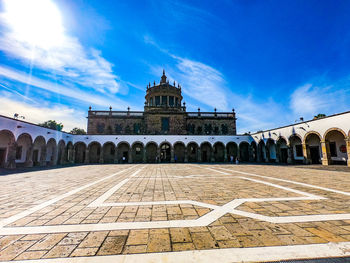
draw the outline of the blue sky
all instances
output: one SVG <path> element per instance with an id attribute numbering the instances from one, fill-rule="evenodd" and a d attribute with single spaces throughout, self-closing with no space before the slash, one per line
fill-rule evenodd
<path id="1" fill-rule="evenodd" d="M 116 110 L 125 110 L 129 106 L 134 110 L 143 110 L 145 90 L 148 83 L 159 82 L 163 67 L 171 82 L 175 81 L 181 83 L 188 111 L 204 110 L 212 112 L 215 107 L 222 112 L 236 109 L 238 132 L 255 131 L 292 123 L 301 117 L 308 119 L 319 113 L 331 114 L 350 110 L 350 62 L 350 1 L 256 1 L 252 0 L 232 1 L 225 0 L 219 1 L 107 1 L 59 0 L 0 0 L 0 114 L 10 116 L 17 112 L 29 121 L 38 122 L 53 119 L 63 123 L 67 131 L 76 126 L 86 128 L 87 107 L 107 111 L 110 105 Z"/>

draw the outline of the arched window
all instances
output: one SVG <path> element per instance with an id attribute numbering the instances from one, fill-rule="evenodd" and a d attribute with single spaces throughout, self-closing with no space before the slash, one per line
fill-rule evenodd
<path id="1" fill-rule="evenodd" d="M 122 134 L 122 125 L 120 124 L 116 124 L 115 127 L 115 133 L 118 134 Z"/>

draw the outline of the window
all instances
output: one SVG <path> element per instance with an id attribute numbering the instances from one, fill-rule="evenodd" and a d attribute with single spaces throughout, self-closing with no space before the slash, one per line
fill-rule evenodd
<path id="1" fill-rule="evenodd" d="M 174 96 L 170 96 L 169 99 L 169 106 L 174 106 Z"/>
<path id="2" fill-rule="evenodd" d="M 202 128 L 203 127 L 199 126 L 197 128 L 197 134 L 202 134 Z"/>
<path id="3" fill-rule="evenodd" d="M 178 98 L 175 98 L 175 106 L 179 106 L 179 103 Z"/>
<path id="4" fill-rule="evenodd" d="M 160 105 L 160 96 L 156 96 L 155 99 L 155 105 L 158 106 Z"/>
<path id="5" fill-rule="evenodd" d="M 336 142 L 330 142 L 329 144 L 331 157 L 337 157 Z"/>
<path id="6" fill-rule="evenodd" d="M 228 132 L 228 126 L 226 124 L 222 124 L 221 127 L 221 131 L 223 135 L 226 135 Z"/>
<path id="7" fill-rule="evenodd" d="M 140 147 L 136 147 L 135 152 L 136 155 L 140 155 L 141 153 L 141 148 Z"/>
<path id="8" fill-rule="evenodd" d="M 131 132 L 131 129 L 129 125 L 127 125 L 125 129 L 125 133 L 128 134 L 132 133 Z"/>
<path id="9" fill-rule="evenodd" d="M 295 145 L 296 155 L 296 157 L 303 157 L 303 154 L 302 145 L 298 144 L 300 145 Z"/>
<path id="10" fill-rule="evenodd" d="M 122 125 L 120 124 L 116 124 L 115 127 L 115 133 L 117 134 L 121 134 L 122 132 Z"/>
<path id="11" fill-rule="evenodd" d="M 219 134 L 219 128 L 220 127 L 216 126 L 214 128 L 214 134 L 217 135 Z"/>
<path id="12" fill-rule="evenodd" d="M 97 126 L 97 132 L 100 133 L 104 133 L 105 125 L 104 123 L 98 123 Z"/>
<path id="13" fill-rule="evenodd" d="M 167 96 L 162 96 L 162 105 L 167 105 Z"/>
<path id="14" fill-rule="evenodd" d="M 162 131 L 165 132 L 169 131 L 169 118 L 165 117 L 162 117 L 161 120 L 162 127 Z"/>
<path id="15" fill-rule="evenodd" d="M 205 124 L 204 128 L 205 134 L 209 135 L 210 133 L 211 135 L 212 129 L 212 125 L 210 124 Z"/>
<path id="16" fill-rule="evenodd" d="M 153 106 L 153 98 L 150 98 L 149 106 Z"/>
<path id="17" fill-rule="evenodd" d="M 139 134 L 140 132 L 140 124 L 139 123 L 135 123 L 133 126 L 134 130 L 134 134 Z"/>
<path id="18" fill-rule="evenodd" d="M 188 124 L 188 128 L 187 126 L 188 132 L 190 134 L 194 134 L 195 130 L 195 125 L 193 124 Z"/>
<path id="19" fill-rule="evenodd" d="M 20 160 L 22 156 L 22 146 L 17 146 L 16 151 L 16 160 Z"/>

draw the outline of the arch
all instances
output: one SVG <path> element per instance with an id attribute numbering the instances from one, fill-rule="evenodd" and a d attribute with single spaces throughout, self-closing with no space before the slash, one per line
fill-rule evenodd
<path id="1" fill-rule="evenodd" d="M 58 159 L 57 164 L 61 165 L 62 163 L 63 165 L 64 159 L 65 148 L 65 144 L 64 140 L 61 139 L 58 144 Z"/>
<path id="2" fill-rule="evenodd" d="M 291 152 L 291 161 L 294 163 L 303 163 L 304 161 L 304 156 L 302 142 L 302 138 L 301 136 L 297 134 L 294 134 L 289 137 L 289 141 Z"/>
<path id="3" fill-rule="evenodd" d="M 50 138 L 47 143 L 46 158 L 45 157 L 46 164 L 52 165 L 56 165 L 57 161 L 57 147 L 56 140 L 54 138 Z"/>
<path id="4" fill-rule="evenodd" d="M 132 162 L 131 155 L 130 146 L 128 142 L 124 141 L 120 142 L 119 142 L 117 146 L 117 155 L 118 163 L 127 163 Z"/>
<path id="5" fill-rule="evenodd" d="M 171 144 L 168 142 L 162 142 L 160 145 L 160 161 L 162 162 L 166 162 L 166 163 L 171 161 L 171 153 L 172 149 L 171 148 Z"/>
<path id="6" fill-rule="evenodd" d="M 110 163 L 108 164 L 114 163 L 115 157 L 116 150 L 115 152 L 116 147 L 114 143 L 110 141 L 108 141 L 104 143 L 102 147 L 103 154 L 101 162 L 106 163 Z"/>
<path id="7" fill-rule="evenodd" d="M 74 157 L 75 163 L 76 163 L 80 164 L 85 162 L 86 152 L 87 145 L 83 142 L 78 142 L 74 144 L 75 159 Z"/>
<path id="8" fill-rule="evenodd" d="M 146 159 L 147 163 L 154 163 L 158 161 L 157 159 L 160 158 L 157 155 L 157 151 L 158 147 L 157 143 L 156 143 L 152 141 L 150 142 L 148 142 L 145 147 L 146 153 Z"/>
<path id="9" fill-rule="evenodd" d="M 31 135 L 27 133 L 22 133 L 22 134 L 18 136 L 17 141 L 16 160 L 17 166 L 21 166 L 30 167 L 33 165 L 32 160 L 33 141 Z"/>
<path id="10" fill-rule="evenodd" d="M 269 162 L 276 162 L 276 145 L 274 140 L 270 138 L 269 138 L 266 143 L 266 156 Z"/>
<path id="11" fill-rule="evenodd" d="M 278 162 L 287 164 L 288 162 L 288 142 L 286 138 L 282 136 L 280 136 L 277 138 L 276 145 L 276 161 L 278 158 Z"/>
<path id="12" fill-rule="evenodd" d="M 305 156 L 307 164 L 311 163 L 312 164 L 320 164 L 321 162 L 321 151 L 322 153 L 321 142 L 322 138 L 318 132 L 309 131 L 304 137 L 304 142 L 306 150 L 306 156 Z"/>
<path id="13" fill-rule="evenodd" d="M 249 146 L 250 146 L 248 142 L 244 141 L 239 144 L 240 158 L 240 162 L 248 162 L 249 160 Z"/>
<path id="14" fill-rule="evenodd" d="M 323 155 L 323 164 L 346 164 L 348 161 L 348 150 L 347 148 L 345 139 L 347 138 L 345 132 L 342 130 L 338 128 L 331 128 L 326 131 L 324 137 L 326 151 Z"/>
<path id="15" fill-rule="evenodd" d="M 203 142 L 203 144 L 202 142 L 200 146 L 201 152 L 201 161 L 204 162 L 211 162 L 212 160 L 212 147 L 210 143 L 208 142 Z"/>
<path id="16" fill-rule="evenodd" d="M 317 136 L 318 136 L 320 141 L 322 140 L 322 136 L 320 135 L 321 134 L 315 131 L 309 131 L 304 135 L 303 139 L 303 143 L 305 144 L 308 136 L 312 135 L 313 134 Z"/>
<path id="17" fill-rule="evenodd" d="M 144 144 L 142 142 L 138 141 L 137 141 L 132 144 L 132 159 L 134 163 L 140 163 L 144 162 Z"/>
<path id="18" fill-rule="evenodd" d="M 33 165 L 36 166 L 42 166 L 45 164 L 46 154 L 46 142 L 44 137 L 42 136 L 37 136 L 34 141 L 33 146 Z"/>
<path id="19" fill-rule="evenodd" d="M 236 143 L 234 142 L 228 142 L 226 146 L 227 155 L 229 160 L 231 161 L 231 158 L 234 163 L 238 156 L 238 147 Z"/>
<path id="20" fill-rule="evenodd" d="M 16 166 L 15 160 L 16 158 L 16 146 L 15 137 L 13 133 L 11 131 L 7 130 L 1 130 L 0 133 L 0 167 L 7 168 L 15 168 Z"/>
<path id="21" fill-rule="evenodd" d="M 213 151 L 215 162 L 224 162 L 226 157 L 225 154 L 225 145 L 221 142 L 216 142 L 213 147 Z"/>
<path id="22" fill-rule="evenodd" d="M 257 149 L 257 161 L 260 162 L 266 162 L 267 160 L 266 155 L 266 151 L 265 142 L 261 139 L 258 144 Z"/>
<path id="23" fill-rule="evenodd" d="M 341 129 L 340 128 L 332 127 L 334 128 L 329 128 L 324 134 L 323 139 L 324 137 L 324 140 L 328 139 L 326 138 L 329 133 L 333 131 L 337 131 L 341 133 L 344 137 L 345 138 L 347 137 L 345 132 Z"/>
<path id="24" fill-rule="evenodd" d="M 174 146 L 174 162 L 177 163 L 177 162 L 181 163 L 185 162 L 185 150 L 186 148 L 184 143 L 179 141 L 177 141 L 176 143 L 175 141 L 173 148 Z"/>
<path id="25" fill-rule="evenodd" d="M 98 142 L 94 141 L 90 143 L 89 143 L 88 147 L 89 151 L 89 162 L 92 163 L 98 163 L 100 162 L 101 150 L 101 144 Z"/>
<path id="26" fill-rule="evenodd" d="M 198 160 L 198 151 L 199 147 L 197 143 L 192 141 L 188 143 L 187 146 L 188 162 L 197 162 Z"/>

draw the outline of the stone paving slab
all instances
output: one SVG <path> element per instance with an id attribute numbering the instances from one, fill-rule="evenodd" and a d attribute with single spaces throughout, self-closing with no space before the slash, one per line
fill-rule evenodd
<path id="1" fill-rule="evenodd" d="M 268 248 L 273 247 L 350 242 L 350 174 L 346 172 L 296 168 L 287 166 L 245 165 L 147 164 L 148 165 L 89 165 L 0 176 L 0 261 L 61 258 L 68 258 L 151 253 L 157 252 L 200 251 L 236 248 Z"/>

